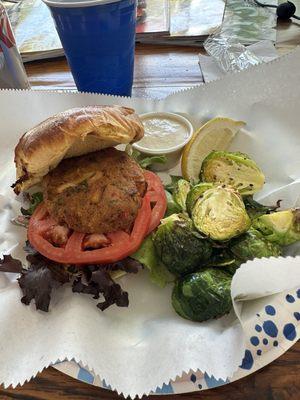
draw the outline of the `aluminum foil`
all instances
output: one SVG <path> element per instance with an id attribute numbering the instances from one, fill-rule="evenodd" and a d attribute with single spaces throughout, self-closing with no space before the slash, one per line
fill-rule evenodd
<path id="1" fill-rule="evenodd" d="M 256 65 L 262 62 L 261 58 L 256 56 L 252 51 L 247 48 L 247 45 L 255 43 L 262 40 L 270 40 L 275 41 L 276 37 L 275 26 L 276 28 L 276 17 L 274 9 L 269 9 L 257 6 L 255 2 L 251 0 L 244 1 L 238 0 L 228 0 L 223 23 L 220 29 L 214 32 L 204 43 L 204 47 L 208 54 L 213 57 L 219 66 L 224 72 L 244 70 L 250 66 Z M 278 0 L 274 0 L 269 3 L 276 5 Z"/>

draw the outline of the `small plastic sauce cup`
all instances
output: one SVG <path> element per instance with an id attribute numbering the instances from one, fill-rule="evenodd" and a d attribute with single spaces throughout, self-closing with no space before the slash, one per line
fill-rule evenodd
<path id="1" fill-rule="evenodd" d="M 155 126 L 156 121 L 165 121 L 167 127 L 169 123 L 175 122 L 175 130 L 177 125 L 180 126 L 186 130 L 185 137 L 178 143 L 172 146 L 162 144 L 160 138 L 155 135 L 153 137 L 153 141 L 155 144 L 155 148 L 150 148 L 145 144 L 143 144 L 143 139 L 140 141 L 133 144 L 133 148 L 139 151 L 144 157 L 165 155 L 167 159 L 167 163 L 161 164 L 157 163 L 153 164 L 151 168 L 156 171 L 162 171 L 170 169 L 176 165 L 179 162 L 183 148 L 189 141 L 193 133 L 193 127 L 190 121 L 186 118 L 176 113 L 162 112 L 153 112 L 140 115 L 140 117 L 145 127 L 145 135 L 147 138 L 151 138 L 151 132 L 147 133 L 146 121 L 152 121 L 152 127 Z M 169 132 L 170 138 L 174 135 L 174 140 L 177 132 Z M 161 128 L 158 123 L 157 128 L 159 131 Z"/>

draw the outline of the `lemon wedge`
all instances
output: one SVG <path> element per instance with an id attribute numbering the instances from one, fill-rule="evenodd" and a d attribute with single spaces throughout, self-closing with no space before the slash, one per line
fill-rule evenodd
<path id="1" fill-rule="evenodd" d="M 212 150 L 226 150 L 237 132 L 247 124 L 242 121 L 236 121 L 229 118 L 217 117 L 210 120 L 202 126 L 196 131 L 194 133 L 191 139 L 184 149 L 181 164 L 182 174 L 185 179 L 193 182 L 198 181 L 201 166 L 204 159 Z"/>

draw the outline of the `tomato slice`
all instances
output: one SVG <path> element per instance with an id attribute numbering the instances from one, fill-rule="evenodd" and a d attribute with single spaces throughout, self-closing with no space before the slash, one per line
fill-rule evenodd
<path id="1" fill-rule="evenodd" d="M 131 234 L 121 231 L 111 233 L 107 235 L 111 243 L 108 247 L 92 250 L 83 250 L 82 245 L 85 234 L 78 232 L 73 232 L 66 243 L 65 247 L 56 247 L 42 236 L 44 232 L 53 225 L 53 221 L 48 214 L 45 206 L 42 202 L 30 219 L 28 230 L 28 238 L 32 246 L 45 257 L 57 262 L 67 264 L 88 264 L 92 263 L 105 264 L 120 261 L 136 251 L 140 246 L 147 233 L 151 217 L 150 196 L 146 193 L 134 224 Z"/>
<path id="2" fill-rule="evenodd" d="M 153 206 L 151 213 L 151 218 L 147 233 L 147 235 L 153 231 L 159 224 L 161 220 L 164 216 L 167 208 L 167 201 L 164 188 L 159 176 L 152 172 L 145 170 L 144 173 L 148 186 L 147 192 L 150 196 L 150 201 Z"/>
<path id="3" fill-rule="evenodd" d="M 167 207 L 167 203 L 164 188 L 160 179 L 157 175 L 149 171 L 144 171 L 145 178 L 148 186 L 147 192 L 143 199 L 142 205 L 138 212 L 133 228 L 130 234 L 123 231 L 106 234 L 110 241 L 110 245 L 99 249 L 87 250 L 83 250 L 83 242 L 86 234 L 73 231 L 64 247 L 56 247 L 49 241 L 45 237 L 46 232 L 53 226 L 58 224 L 50 217 L 44 204 L 41 203 L 30 219 L 28 230 L 28 238 L 32 246 L 43 255 L 47 258 L 60 263 L 69 264 L 105 264 L 119 261 L 134 253 L 140 246 L 144 238 L 158 226 L 165 213 Z"/>

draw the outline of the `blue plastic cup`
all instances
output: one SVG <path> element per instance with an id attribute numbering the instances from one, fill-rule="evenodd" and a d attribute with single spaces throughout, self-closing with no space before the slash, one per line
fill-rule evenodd
<path id="1" fill-rule="evenodd" d="M 84 1 L 74 0 L 43 0 L 48 6 L 51 12 L 71 70 L 77 87 L 80 91 L 127 96 L 131 95 L 133 81 L 135 38 L 136 7 L 135 0 L 88 0 Z"/>

